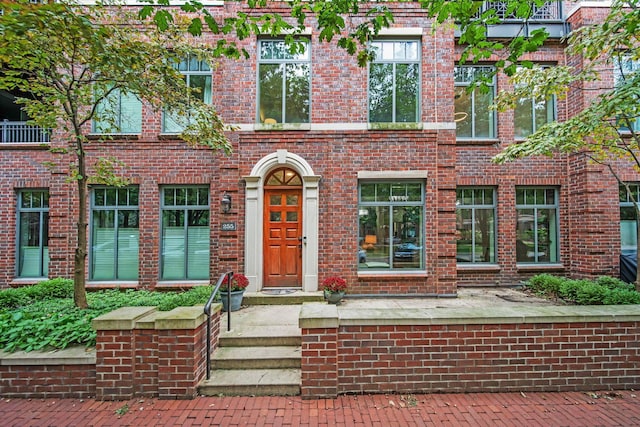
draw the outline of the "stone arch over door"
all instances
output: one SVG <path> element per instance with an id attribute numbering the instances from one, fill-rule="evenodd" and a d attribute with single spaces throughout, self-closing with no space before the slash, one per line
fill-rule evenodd
<path id="1" fill-rule="evenodd" d="M 249 290 L 254 292 L 263 289 L 263 219 L 264 191 L 265 179 L 270 172 L 279 167 L 287 167 L 296 171 L 302 179 L 302 204 L 303 216 L 302 232 L 303 236 L 302 259 L 302 290 L 307 292 L 318 291 L 318 214 L 319 210 L 318 197 L 320 176 L 315 175 L 309 163 L 300 156 L 284 150 L 278 150 L 260 159 L 253 168 L 250 175 L 244 177 L 246 185 L 245 196 L 245 273 L 250 282 Z"/>

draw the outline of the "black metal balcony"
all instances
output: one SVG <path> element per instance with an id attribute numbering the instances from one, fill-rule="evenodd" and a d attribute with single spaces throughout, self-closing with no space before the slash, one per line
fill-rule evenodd
<path id="1" fill-rule="evenodd" d="M 495 11 L 495 16 L 502 21 L 498 24 L 492 25 L 487 25 L 487 36 L 490 38 L 510 38 L 521 35 L 527 37 L 535 30 L 543 28 L 548 32 L 550 38 L 558 39 L 568 35 L 570 29 L 568 24 L 565 19 L 562 1 L 550 1 L 541 6 L 532 5 L 532 12 L 528 19 L 517 18 L 512 14 L 508 12 L 506 2 L 496 1 L 489 2 L 483 2 L 481 7 L 477 14 L 478 17 L 487 10 L 491 10 Z M 455 36 L 459 36 L 458 31 Z"/>

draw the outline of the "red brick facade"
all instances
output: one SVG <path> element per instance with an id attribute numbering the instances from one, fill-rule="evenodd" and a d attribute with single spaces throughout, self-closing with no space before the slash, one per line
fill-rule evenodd
<path id="1" fill-rule="evenodd" d="M 228 270 L 247 273 L 255 290 L 260 290 L 260 256 L 247 251 L 251 237 L 248 186 L 253 169 L 264 159 L 282 150 L 305 161 L 319 179 L 317 201 L 317 241 L 301 250 L 313 254 L 303 260 L 304 290 L 316 290 L 323 277 L 339 274 L 348 280 L 351 294 L 455 294 L 458 285 L 512 285 L 538 271 L 549 271 L 578 277 L 618 273 L 619 239 L 617 185 L 608 173 L 573 156 L 550 159 L 533 159 L 501 166 L 491 163 L 491 158 L 503 146 L 514 143 L 513 112 L 498 113 L 496 139 L 455 142 L 453 66 L 460 53 L 452 30 L 445 25 L 434 29 L 426 17 L 414 4 L 394 5 L 395 22 L 389 34 L 401 34 L 400 29 L 421 29 L 420 129 L 367 130 L 368 99 L 368 68 L 358 67 L 355 60 L 331 44 L 319 43 L 314 31 L 311 40 L 311 125 L 295 130 L 276 128 L 265 130 L 256 126 L 257 68 L 257 39 L 250 37 L 239 44 L 254 55 L 246 61 L 221 60 L 213 70 L 213 99 L 225 122 L 241 127 L 228 135 L 234 146 L 232 156 L 187 147 L 180 141 L 161 134 L 161 115 L 144 107 L 142 133 L 132 140 L 90 144 L 89 156 L 111 155 L 123 162 L 122 172 L 140 191 L 139 279 L 133 283 L 88 283 L 89 287 L 107 286 L 168 287 L 192 286 L 194 281 L 160 281 L 160 190 L 163 185 L 205 185 L 210 187 L 210 278 Z M 358 172 L 402 172 L 421 171 L 424 175 L 424 269 L 407 273 L 380 274 L 358 271 Z M 16 278 L 16 221 L 17 191 L 24 189 L 49 189 L 49 277 L 71 277 L 75 239 L 75 188 L 65 182 L 64 158 L 42 149 L 8 144 L 0 146 L 0 216 L 4 238 L 0 243 L 0 288 L 37 280 Z M 537 266 L 516 264 L 516 241 L 515 188 L 519 186 L 546 186 L 559 189 L 559 263 Z M 462 186 L 483 186 L 497 189 L 497 263 L 485 265 L 456 263 L 456 188 Z M 550 65 L 578 61 L 566 55 L 562 44 L 552 41 L 529 59 Z M 585 104 L 578 91 L 557 104 L 558 119 L 567 118 Z M 582 9 L 570 17 L 572 28 L 577 28 L 607 9 Z M 210 9 L 215 14 L 234 14 L 240 5 L 228 3 Z M 233 200 L 231 213 L 221 213 L 220 200 L 225 191 Z M 42 165 L 54 157 L 60 166 L 53 173 Z M 507 77 L 498 76 L 497 91 L 507 86 Z M 235 223 L 236 231 L 221 231 L 222 223 Z M 261 202 L 263 181 L 259 181 L 257 201 Z M 637 181 L 637 175 L 630 170 L 624 178 Z M 304 211 L 305 219 L 314 216 Z"/>

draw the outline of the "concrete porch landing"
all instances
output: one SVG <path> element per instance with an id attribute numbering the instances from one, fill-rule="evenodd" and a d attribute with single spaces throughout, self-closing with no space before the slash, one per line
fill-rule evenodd
<path id="1" fill-rule="evenodd" d="M 336 310 L 341 319 L 364 313 L 365 317 L 381 318 L 424 317 L 422 310 L 444 313 L 459 310 L 482 317 L 481 312 L 502 307 L 516 309 L 520 306 L 553 305 L 553 302 L 528 296 L 512 289 L 493 288 L 461 289 L 457 298 L 394 298 L 386 297 L 370 298 L 346 297 L 339 306 L 331 306 L 324 302 L 322 292 L 308 293 L 298 291 L 278 293 L 246 293 L 241 310 L 231 312 L 231 328 L 227 332 L 228 314 L 222 313 L 220 329 L 219 347 L 212 354 L 211 378 L 200 384 L 199 391 L 201 395 L 299 395 L 301 386 L 301 335 L 300 320 L 302 309 L 312 317 L 304 320 L 313 322 L 314 315 L 327 310 Z"/>

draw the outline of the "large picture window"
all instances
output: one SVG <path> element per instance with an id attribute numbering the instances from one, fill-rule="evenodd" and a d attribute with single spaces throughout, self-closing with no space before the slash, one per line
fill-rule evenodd
<path id="1" fill-rule="evenodd" d="M 310 58 L 309 43 L 301 40 L 305 45 L 304 52 L 291 53 L 283 40 L 259 40 L 259 61 L 258 80 L 259 86 L 258 119 L 260 123 L 268 124 L 285 123 L 308 123 L 310 119 Z"/>
<path id="2" fill-rule="evenodd" d="M 119 90 L 114 90 L 105 99 L 100 102 L 96 111 L 96 115 L 97 119 L 93 121 L 93 132 L 100 134 L 137 134 L 141 133 L 142 127 L 142 103 L 134 94 L 126 94 Z"/>
<path id="3" fill-rule="evenodd" d="M 495 126 L 496 128 L 494 111 L 491 107 L 494 101 L 495 93 L 495 78 L 488 86 L 488 90 L 484 90 L 479 87 L 470 89 L 476 79 L 483 75 L 493 72 L 493 68 L 485 66 L 476 67 L 470 66 L 459 66 L 454 69 L 455 87 L 455 98 L 454 102 L 457 138 L 496 138 Z"/>
<path id="4" fill-rule="evenodd" d="M 208 63 L 204 60 L 199 60 L 194 57 L 191 56 L 181 61 L 176 67 L 184 76 L 187 86 L 192 89 L 191 96 L 206 104 L 211 104 L 212 100 L 212 72 Z M 165 111 L 163 115 L 163 133 L 180 133 L 188 126 L 190 118 L 188 116 L 181 116 L 175 113 Z"/>
<path id="5" fill-rule="evenodd" d="M 49 260 L 48 247 L 49 203 L 49 193 L 45 190 L 26 190 L 18 192 L 18 221 L 17 270 L 17 277 L 47 277 Z"/>
<path id="6" fill-rule="evenodd" d="M 91 237 L 90 268 L 89 278 L 94 281 L 109 280 L 138 280 L 139 240 L 139 215 L 138 200 L 139 192 L 138 188 L 120 188 L 93 188 L 91 202 Z"/>
<path id="7" fill-rule="evenodd" d="M 517 188 L 516 193 L 516 250 L 517 262 L 524 263 L 555 263 L 559 261 L 558 208 L 558 193 L 556 189 L 550 188 Z"/>
<path id="8" fill-rule="evenodd" d="M 162 225 L 161 248 L 161 280 L 197 280 L 209 278 L 209 252 L 210 248 L 209 203 L 209 187 L 168 187 L 162 189 Z"/>
<path id="9" fill-rule="evenodd" d="M 634 205 L 634 199 L 636 204 L 640 202 L 640 184 L 628 184 L 631 194 L 624 185 L 619 185 L 620 217 L 620 225 L 621 247 L 622 251 L 637 250 L 637 236 L 636 217 L 637 219 L 636 209 Z"/>
<path id="10" fill-rule="evenodd" d="M 361 182 L 359 188 L 359 239 L 358 262 L 359 270 L 423 270 L 425 265 L 424 240 L 423 232 L 424 226 L 424 188 L 422 182 Z"/>
<path id="11" fill-rule="evenodd" d="M 461 188 L 456 190 L 456 218 L 457 240 L 457 262 L 462 263 L 496 263 L 496 205 L 495 190 L 491 188 Z"/>
<path id="12" fill-rule="evenodd" d="M 373 123 L 390 122 L 410 122 L 415 123 L 419 121 L 420 54 L 420 43 L 416 41 L 376 41 L 370 44 L 376 55 L 369 67 L 369 122 Z"/>

